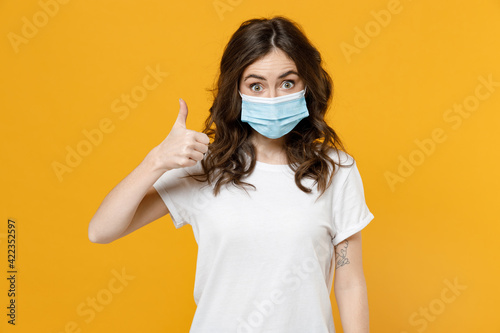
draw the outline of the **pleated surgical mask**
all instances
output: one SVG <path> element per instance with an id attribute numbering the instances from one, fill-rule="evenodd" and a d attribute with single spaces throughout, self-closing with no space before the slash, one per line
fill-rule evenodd
<path id="1" fill-rule="evenodd" d="M 306 88 L 298 92 L 282 96 L 272 98 L 258 97 L 246 95 L 239 92 L 242 99 L 241 121 L 248 123 L 251 127 L 264 136 L 273 139 L 280 138 L 288 133 L 303 119 L 309 115 L 305 98 Z"/>

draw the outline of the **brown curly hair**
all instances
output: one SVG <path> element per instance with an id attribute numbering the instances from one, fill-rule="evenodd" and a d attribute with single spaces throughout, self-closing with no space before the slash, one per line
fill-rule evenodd
<path id="1" fill-rule="evenodd" d="M 328 73 L 323 69 L 321 55 L 304 34 L 301 27 L 295 22 L 282 16 L 276 16 L 272 18 L 251 19 L 243 22 L 225 47 L 220 64 L 220 72 L 214 88 L 209 90 L 213 93 L 214 99 L 209 115 L 205 122 L 203 131 L 211 140 L 207 154 L 201 162 L 204 173 L 186 176 L 214 186 L 214 195 L 218 194 L 222 185 L 231 183 L 244 189 L 244 185 L 255 186 L 241 180 L 253 171 L 256 164 L 255 146 L 248 139 L 252 132 L 250 125 L 241 121 L 241 98 L 238 93 L 238 83 L 245 68 L 277 47 L 285 52 L 295 63 L 300 77 L 308 88 L 305 95 L 309 116 L 301 120 L 293 130 L 284 136 L 284 148 L 289 166 L 295 174 L 295 184 L 306 193 L 312 193 L 311 189 L 302 185 L 301 180 L 305 177 L 313 179 L 322 195 L 328 186 L 332 183 L 335 166 L 346 167 L 335 162 L 327 155 L 331 148 L 339 155 L 339 150 L 346 151 L 338 135 L 324 120 L 325 115 L 332 97 L 333 82 Z M 246 164 L 246 156 L 250 157 L 250 165 Z M 329 165 L 333 167 L 330 175 Z"/>

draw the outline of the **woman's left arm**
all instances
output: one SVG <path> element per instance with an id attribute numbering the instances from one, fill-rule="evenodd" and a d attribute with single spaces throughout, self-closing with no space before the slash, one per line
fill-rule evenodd
<path id="1" fill-rule="evenodd" d="M 340 314 L 342 326 L 344 333 L 369 333 L 369 313 L 366 283 L 363 270 L 362 261 L 361 230 L 335 246 L 335 264 L 334 291 Z"/>

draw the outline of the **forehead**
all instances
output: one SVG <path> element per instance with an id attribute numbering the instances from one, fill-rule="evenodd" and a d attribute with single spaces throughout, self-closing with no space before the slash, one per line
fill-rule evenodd
<path id="1" fill-rule="evenodd" d="M 282 50 L 277 49 L 270 52 L 266 55 L 260 58 L 245 68 L 243 75 L 254 73 L 266 74 L 274 76 L 277 76 L 287 70 L 293 70 L 297 71 L 296 65 L 293 60 L 288 57 Z"/>

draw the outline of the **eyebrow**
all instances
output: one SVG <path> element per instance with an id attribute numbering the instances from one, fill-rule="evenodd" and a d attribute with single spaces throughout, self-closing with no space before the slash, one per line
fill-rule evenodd
<path id="1" fill-rule="evenodd" d="M 256 78 L 261 80 L 266 81 L 266 78 L 259 76 L 255 74 L 249 74 L 249 75 L 245 77 L 243 81 L 245 81 L 250 78 Z M 298 77 L 299 75 L 296 71 L 292 70 L 290 70 L 282 74 L 278 77 L 280 79 L 285 77 L 291 74 L 296 74 Z"/>

